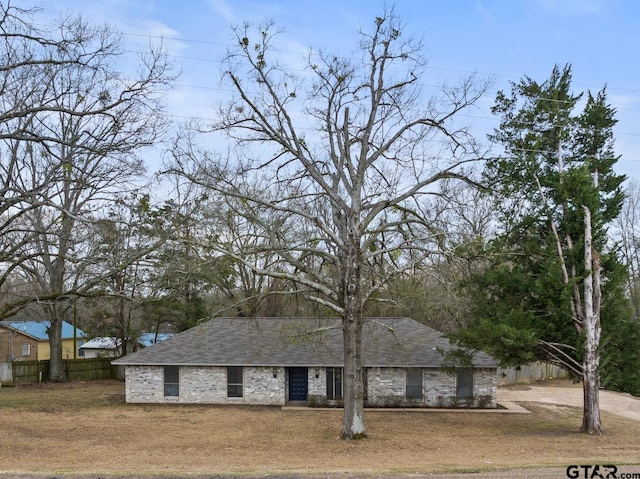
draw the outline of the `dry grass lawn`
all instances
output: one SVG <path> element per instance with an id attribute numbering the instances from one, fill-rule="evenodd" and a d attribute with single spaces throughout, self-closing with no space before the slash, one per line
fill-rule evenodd
<path id="1" fill-rule="evenodd" d="M 528 403 L 523 405 L 534 414 L 398 411 L 367 411 L 365 418 L 369 434 L 369 439 L 347 443 L 340 440 L 341 410 L 286 410 L 266 407 L 131 405 L 124 403 L 123 383 L 109 381 L 0 388 L 0 472 L 77 475 L 126 476 L 200 476 L 216 474 L 282 474 L 295 473 L 334 474 L 346 472 L 381 475 L 443 471 L 468 471 L 578 464 L 640 464 L 640 422 L 605 414 L 603 419 L 609 434 L 604 437 L 592 437 L 578 433 L 582 412 L 576 408 Z"/>

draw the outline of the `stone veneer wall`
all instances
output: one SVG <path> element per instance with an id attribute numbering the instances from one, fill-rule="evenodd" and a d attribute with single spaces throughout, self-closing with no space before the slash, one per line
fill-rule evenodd
<path id="1" fill-rule="evenodd" d="M 245 367 L 243 373 L 243 397 L 227 398 L 226 367 L 200 367 L 180 366 L 180 393 L 178 397 L 164 397 L 164 375 L 162 366 L 127 366 L 125 375 L 126 385 L 126 401 L 132 403 L 183 403 L 285 405 L 287 387 L 284 367 Z M 473 397 L 467 400 L 456 400 L 456 376 L 437 368 L 423 368 L 423 396 L 421 400 L 406 400 L 406 368 L 367 368 L 367 405 L 382 407 L 471 407 L 496 408 L 497 370 L 493 368 L 474 368 Z M 308 369 L 308 395 L 311 406 L 336 405 L 336 401 L 326 401 L 326 369 L 321 367 L 313 367 Z"/>
<path id="2" fill-rule="evenodd" d="M 370 406 L 397 406 L 405 403 L 406 387 L 406 369 L 400 368 L 382 368 L 376 367 L 374 368 L 367 368 L 367 385 L 366 404 Z"/>
<path id="3" fill-rule="evenodd" d="M 497 394 L 497 369 L 485 368 L 474 369 L 474 407 L 496 408 L 497 404 L 496 400 Z"/>
<path id="4" fill-rule="evenodd" d="M 437 368 L 428 368 L 423 371 L 423 396 L 426 405 L 430 407 L 455 407 L 457 402 L 456 397 L 457 383 L 456 376 Z M 474 372 L 474 387 L 475 385 L 475 370 Z"/>
<path id="5" fill-rule="evenodd" d="M 163 402 L 163 368 L 154 366 L 125 366 L 125 401 L 129 403 L 154 403 Z"/>
<path id="6" fill-rule="evenodd" d="M 439 368 L 423 368 L 423 378 L 422 382 L 423 392 L 422 399 L 406 400 L 406 368 L 368 368 L 367 377 L 367 405 L 382 407 L 429 407 L 454 408 L 461 407 L 484 408 L 496 408 L 497 380 L 497 370 L 489 368 L 474 368 L 473 389 L 473 398 L 466 400 L 458 400 L 456 396 L 457 390 L 456 374 L 451 374 Z"/>
<path id="7" fill-rule="evenodd" d="M 308 398 L 326 398 L 327 391 L 326 382 L 326 367 L 312 367 L 308 369 Z"/>
<path id="8" fill-rule="evenodd" d="M 285 368 L 261 367 L 243 367 L 243 397 L 227 397 L 227 388 L 226 367 L 186 366 L 180 366 L 179 387 L 179 397 L 164 397 L 164 368 L 160 366 L 127 366 L 125 374 L 126 389 L 126 401 L 130 403 L 183 403 L 228 404 L 283 405 L 285 401 Z"/>

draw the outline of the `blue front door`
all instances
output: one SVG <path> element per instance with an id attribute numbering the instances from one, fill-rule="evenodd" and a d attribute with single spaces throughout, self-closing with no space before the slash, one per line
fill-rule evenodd
<path id="1" fill-rule="evenodd" d="M 289 368 L 289 392 L 288 401 L 306 401 L 308 392 L 308 368 L 300 367 L 295 367 L 293 368 Z"/>

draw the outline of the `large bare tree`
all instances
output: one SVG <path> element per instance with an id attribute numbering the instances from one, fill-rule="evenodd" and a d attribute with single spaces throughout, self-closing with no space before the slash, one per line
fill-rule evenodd
<path id="1" fill-rule="evenodd" d="M 153 49 L 141 56 L 140 68 L 128 78 L 115 69 L 115 62 L 122 54 L 121 35 L 107 27 L 94 28 L 80 17 L 62 17 L 46 34 L 41 34 L 22 17 L 15 16 L 12 23 L 7 20 L 8 13 L 27 14 L 4 6 L 5 15 L 3 37 L 6 57 L 13 63 L 4 72 L 3 99 L 10 103 L 5 110 L 14 112 L 0 119 L 1 165 L 6 174 L 4 190 L 11 199 L 2 206 L 3 229 L 10 243 L 9 254 L 1 259 L 8 265 L 3 274 L 19 271 L 35 288 L 29 296 L 3 306 L 2 314 L 7 315 L 32 302 L 41 304 L 50 323 L 49 334 L 51 350 L 50 380 L 63 380 L 61 330 L 63 321 L 68 318 L 75 299 L 90 292 L 101 280 L 95 276 L 97 269 L 87 268 L 94 260 L 87 254 L 92 228 L 116 194 L 140 186 L 133 181 L 144 173 L 144 165 L 138 153 L 141 148 L 152 145 L 165 130 L 160 92 L 171 80 L 165 54 Z M 7 28 L 13 25 L 19 34 L 15 34 Z"/>
<path id="2" fill-rule="evenodd" d="M 238 95 L 220 111 L 220 123 L 214 127 L 225 134 L 238 149 L 225 156 L 208 155 L 186 142 L 178 142 L 174 151 L 175 167 L 189 178 L 217 193 L 237 200 L 234 213 L 251 222 L 257 253 L 279 256 L 265 268 L 247 264 L 258 273 L 287 281 L 310 300 L 340 316 L 344 340 L 344 413 L 342 438 L 355 439 L 367 436 L 363 414 L 365 373 L 362 348 L 363 308 L 389 280 L 424 259 L 430 252 L 431 232 L 419 210 L 422 197 L 436 192 L 434 185 L 445 178 L 467 180 L 464 166 L 479 157 L 473 139 L 457 121 L 459 114 L 469 109 L 484 92 L 488 84 L 469 77 L 453 87 L 444 87 L 439 95 L 427 97 L 422 94 L 427 80 L 419 41 L 403 37 L 403 25 L 391 10 L 374 21 L 371 32 L 359 31 L 360 57 L 344 58 L 329 53 L 309 54 L 302 72 L 280 64 L 273 56 L 278 35 L 272 24 L 260 25 L 254 30 L 248 25 L 235 29 L 236 46 L 228 55 L 228 68 L 224 75 Z M 224 253 L 244 261 L 230 243 Z M 265 208 L 272 212 L 268 215 L 259 214 Z"/>

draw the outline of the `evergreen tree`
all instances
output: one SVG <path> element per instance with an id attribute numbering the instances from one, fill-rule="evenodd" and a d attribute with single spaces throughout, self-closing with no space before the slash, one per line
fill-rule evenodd
<path id="1" fill-rule="evenodd" d="M 620 355 L 620 333 L 627 317 L 627 304 L 621 287 L 625 268 L 607 246 L 607 225 L 619 214 L 624 197 L 621 186 L 625 176 L 615 174 L 613 167 L 618 159 L 613 150 L 613 127 L 616 122 L 614 109 L 608 105 L 605 88 L 595 96 L 588 92 L 584 109 L 576 115 L 577 105 L 584 95 L 571 92 L 571 68 L 555 66 L 549 80 L 539 83 L 527 77 L 513 85 L 509 95 L 499 91 L 493 112 L 501 117 L 501 125 L 490 138 L 504 147 L 505 155 L 487 163 L 485 175 L 495 197 L 501 220 L 500 234 L 490 245 L 486 269 L 466 285 L 474 298 L 474 313 L 470 326 L 457 337 L 467 345 L 488 349 L 506 364 L 521 364 L 537 358 L 560 362 L 582 378 L 585 390 L 585 404 L 582 431 L 603 433 L 597 401 L 599 358 L 603 353 L 603 385 L 631 387 L 631 383 L 616 377 L 626 356 Z M 600 344 L 601 320 L 604 341 Z"/>

